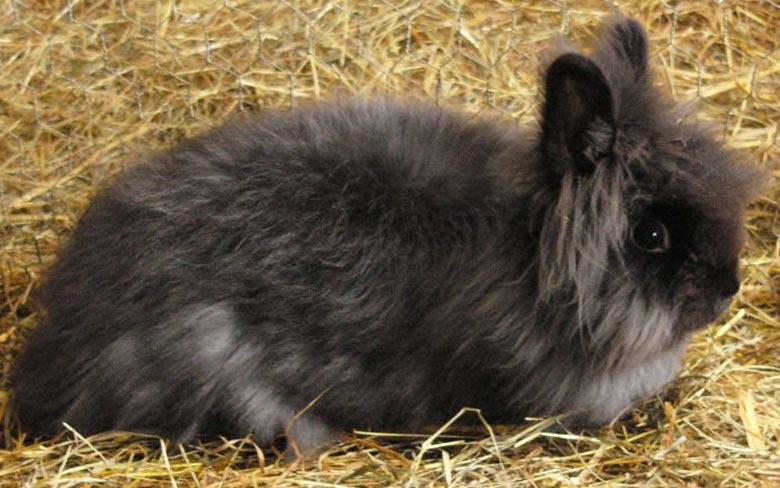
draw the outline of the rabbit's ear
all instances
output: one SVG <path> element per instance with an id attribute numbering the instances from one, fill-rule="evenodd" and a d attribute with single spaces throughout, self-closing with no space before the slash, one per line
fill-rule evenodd
<path id="1" fill-rule="evenodd" d="M 633 19 L 617 15 L 605 24 L 601 37 L 601 42 L 593 57 L 608 63 L 607 66 L 619 63 L 632 70 L 636 80 L 642 80 L 648 73 L 648 42 L 647 33 L 640 23 Z"/>
<path id="2" fill-rule="evenodd" d="M 554 61 L 547 71 L 545 85 L 545 101 L 542 126 L 542 149 L 546 160 L 558 175 L 572 170 L 582 173 L 592 173 L 598 163 L 608 157 L 612 149 L 615 130 L 612 93 L 603 72 L 593 61 L 581 55 L 570 53 L 561 56 Z"/>

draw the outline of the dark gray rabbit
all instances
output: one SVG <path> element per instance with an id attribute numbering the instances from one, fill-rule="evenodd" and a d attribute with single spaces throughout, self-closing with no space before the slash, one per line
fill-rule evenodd
<path id="1" fill-rule="evenodd" d="M 94 199 L 42 287 L 41 298 L 47 313 L 14 368 L 15 405 L 23 426 L 32 434 L 54 435 L 66 421 L 85 435 L 116 428 L 148 431 L 183 440 L 204 434 L 253 435 L 263 444 L 286 432 L 304 449 L 326 444 L 336 432 L 353 428 L 413 429 L 443 422 L 464 406 L 479 407 L 491 422 L 523 421 L 524 416 L 569 413 L 573 425 L 603 424 L 616 417 L 635 401 L 657 391 L 673 377 L 690 334 L 719 316 L 739 287 L 738 254 L 743 239 L 742 214 L 757 182 L 756 171 L 733 161 L 734 157 L 656 92 L 648 70 L 647 35 L 636 21 L 617 16 L 608 22 L 592 56 L 564 53 L 553 60 L 545 72 L 545 95 L 539 127 L 522 131 L 428 106 L 379 100 L 342 102 L 267 114 L 214 130 L 125 171 Z"/>

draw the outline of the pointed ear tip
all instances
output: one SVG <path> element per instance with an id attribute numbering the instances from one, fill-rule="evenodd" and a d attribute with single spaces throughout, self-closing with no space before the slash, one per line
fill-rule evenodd
<path id="1" fill-rule="evenodd" d="M 647 32 L 645 28 L 642 23 L 641 23 L 635 19 L 626 17 L 626 23 L 630 30 L 636 34 L 646 39 L 647 37 Z"/>
<path id="2" fill-rule="evenodd" d="M 556 58 L 546 70 L 545 79 L 545 88 L 548 93 L 558 87 L 566 80 L 570 80 L 595 86 L 608 91 L 608 83 L 605 75 L 601 68 L 590 58 L 578 53 L 566 53 Z"/>
<path id="3" fill-rule="evenodd" d="M 635 19 L 618 14 L 614 16 L 605 22 L 600 41 L 602 52 L 609 56 L 617 55 L 620 59 L 624 59 L 630 63 L 639 76 L 643 76 L 647 71 L 647 64 L 649 56 L 649 41 L 647 33 L 642 24 Z"/>
<path id="4" fill-rule="evenodd" d="M 613 17 L 609 24 L 612 30 L 618 32 L 618 34 L 624 37 L 628 36 L 644 40 L 645 44 L 647 43 L 647 32 L 642 23 L 635 19 L 621 15 Z"/>
<path id="5" fill-rule="evenodd" d="M 581 54 L 572 52 L 568 52 L 561 55 L 554 59 L 547 70 L 548 74 L 556 74 L 568 72 L 589 72 L 600 71 L 597 65 L 589 58 Z"/>

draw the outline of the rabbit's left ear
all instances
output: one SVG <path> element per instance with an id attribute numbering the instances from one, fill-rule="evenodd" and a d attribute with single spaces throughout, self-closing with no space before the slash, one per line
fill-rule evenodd
<path id="1" fill-rule="evenodd" d="M 556 174 L 560 175 L 571 170 L 586 174 L 592 173 L 599 162 L 608 158 L 614 141 L 615 127 L 612 92 L 602 70 L 591 60 L 579 54 L 570 53 L 561 56 L 552 63 L 546 73 L 545 86 L 545 98 L 542 125 L 542 150 L 545 161 Z"/>

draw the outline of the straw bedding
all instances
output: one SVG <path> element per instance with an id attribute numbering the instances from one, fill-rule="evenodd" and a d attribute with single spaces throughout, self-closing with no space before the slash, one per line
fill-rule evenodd
<path id="1" fill-rule="evenodd" d="M 516 426 L 487 426 L 472 432 L 370 435 L 358 432 L 316 459 L 278 460 L 246 439 L 180 447 L 156 438 L 120 433 L 84 439 L 76 431 L 39 444 L 23 437 L 8 408 L 7 370 L 39 316 L 31 292 L 98 186 L 142 152 L 166 146 L 240 112 L 294 106 L 312 100 L 356 93 L 395 93 L 428 99 L 473 113 L 522 122 L 533 116 L 538 104 L 537 72 L 544 49 L 559 31 L 579 43 L 591 36 L 612 5 L 604 2 L 572 2 L 328 0 L 246 2 L 73 0 L 63 2 L 10 0 L 0 5 L 0 280 L 0 348 L 2 383 L 0 396 L 0 487 L 39 486 L 526 486 L 780 486 L 780 256 L 777 167 L 780 151 L 780 3 L 769 1 L 727 2 L 626 0 L 619 7 L 648 26 L 657 80 L 678 99 L 697 102 L 702 118 L 717 122 L 728 142 L 770 175 L 766 191 L 748 212 L 749 241 L 744 253 L 744 283 L 726 318 L 696 336 L 680 379 L 663 394 L 637 407 L 631 420 L 591 432 L 544 433 L 544 418 Z"/>

